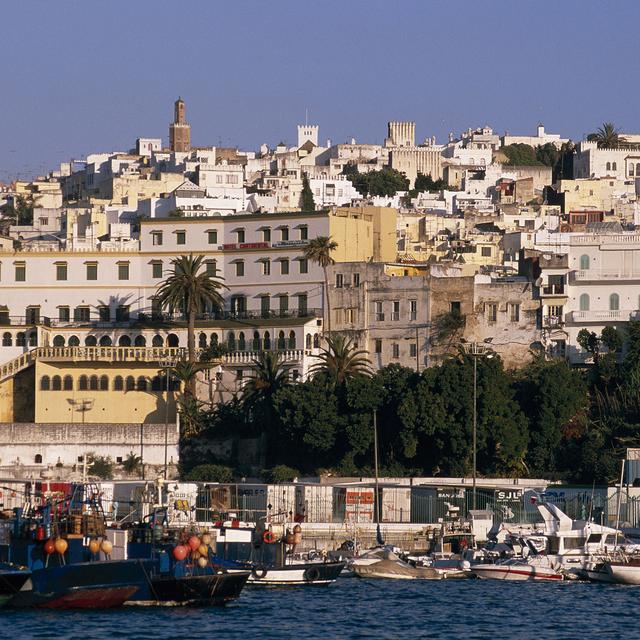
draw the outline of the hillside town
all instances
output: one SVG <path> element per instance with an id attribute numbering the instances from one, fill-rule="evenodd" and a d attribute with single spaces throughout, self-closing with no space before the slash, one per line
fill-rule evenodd
<path id="1" fill-rule="evenodd" d="M 294 381 L 308 381 L 334 335 L 366 358 L 375 372 L 394 365 L 421 373 L 459 353 L 499 355 L 506 370 L 518 370 L 538 358 L 564 361 L 576 369 L 590 368 L 609 351 L 620 361 L 626 351 L 621 335 L 640 314 L 640 134 L 621 132 L 608 122 L 578 142 L 547 131 L 541 122 L 529 132 L 498 134 L 490 125 L 449 134 L 448 140 L 416 140 L 416 122 L 388 122 L 384 143 L 321 140 L 319 125 L 298 124 L 295 144 L 262 144 L 257 151 L 193 144 L 185 100 L 177 99 L 167 138 L 138 138 L 131 150 L 94 152 L 35 179 L 0 186 L 0 467 L 38 475 L 42 469 L 87 467 L 87 451 L 121 464 L 135 451 L 150 468 L 177 470 L 181 433 L 188 422 L 176 367 L 188 350 L 198 352 L 199 367 L 181 387 L 193 385 L 192 402 L 211 410 L 237 401 L 255 376 L 260 354 L 275 353 Z M 200 270 L 220 282 L 220 301 L 199 307 L 191 325 L 188 311 L 158 294 L 178 259 L 197 256 Z M 326 252 L 309 251 L 324 240 Z"/>

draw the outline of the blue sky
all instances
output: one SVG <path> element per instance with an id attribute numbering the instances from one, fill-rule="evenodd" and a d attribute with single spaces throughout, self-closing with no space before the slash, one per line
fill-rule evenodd
<path id="1" fill-rule="evenodd" d="M 607 119 L 627 131 L 639 131 L 638 94 L 640 1 L 634 0 L 483 0 L 314 0 L 236 0 L 228 1 L 110 0 L 100 3 L 89 0 L 22 0 L 4 3 L 1 54 L 0 180 L 27 177 L 93 151 L 131 149 L 137 136 L 162 136 L 166 145 L 173 102 L 179 94 L 186 100 L 193 144 L 256 148 L 262 143 L 295 142 L 295 128 L 309 109 L 309 120 L 320 125 L 320 140 L 383 142 L 387 120 L 415 119 L 418 139 L 433 135 L 442 141 L 449 132 L 489 123 L 497 132 L 530 133 L 541 119 L 548 130 L 578 139 Z"/>

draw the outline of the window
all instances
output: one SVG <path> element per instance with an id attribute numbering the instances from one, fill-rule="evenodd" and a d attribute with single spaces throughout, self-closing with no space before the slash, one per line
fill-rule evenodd
<path id="1" fill-rule="evenodd" d="M 70 308 L 67 306 L 60 306 L 62 307 L 58 307 L 58 318 L 60 322 L 69 322 L 70 320 Z"/>
<path id="2" fill-rule="evenodd" d="M 376 354 L 381 354 L 382 352 L 382 339 L 375 339 L 374 342 L 374 350 Z"/>
<path id="3" fill-rule="evenodd" d="M 417 320 L 417 300 L 410 300 L 409 303 L 409 321 L 413 321 Z"/>
<path id="4" fill-rule="evenodd" d="M 45 391 L 49 391 L 50 389 L 50 378 L 46 375 L 41 378 L 40 390 Z"/>
<path id="5" fill-rule="evenodd" d="M 111 318 L 110 311 L 110 307 L 105 305 L 98 307 L 99 317 L 99 321 L 102 322 L 110 322 Z"/>
<path id="6" fill-rule="evenodd" d="M 98 264 L 96 263 L 86 263 L 86 279 L 89 281 L 97 281 Z"/>
<path id="7" fill-rule="evenodd" d="M 417 345 L 413 342 L 411 342 L 410 345 L 410 357 L 415 358 L 417 355 Z"/>
<path id="8" fill-rule="evenodd" d="M 589 266 L 590 260 L 588 255 L 582 255 L 580 258 L 579 262 L 580 266 L 580 270 L 588 270 Z"/>
<path id="9" fill-rule="evenodd" d="M 263 238 L 263 242 L 270 242 L 271 240 L 271 229 L 269 228 L 263 228 L 262 231 Z"/>
<path id="10" fill-rule="evenodd" d="M 87 306 L 79 306 L 74 309 L 74 322 L 89 322 L 90 318 L 90 308 Z"/>
<path id="11" fill-rule="evenodd" d="M 634 165 L 632 162 L 629 166 L 629 176 L 632 177 L 634 176 Z"/>
<path id="12" fill-rule="evenodd" d="M 590 307 L 590 298 L 588 294 L 584 293 L 580 295 L 579 301 L 579 305 L 580 311 L 589 311 Z"/>
<path id="13" fill-rule="evenodd" d="M 129 262 L 122 262 L 118 264 L 118 280 L 122 281 L 129 280 Z"/>
<path id="14" fill-rule="evenodd" d="M 155 261 L 151 263 L 152 269 L 152 278 L 157 279 L 158 279 L 162 278 L 163 274 L 163 263 L 159 261 Z"/>
<path id="15" fill-rule="evenodd" d="M 205 272 L 207 276 L 212 277 L 216 276 L 217 270 L 217 264 L 216 260 L 207 260 L 205 263 Z"/>
<path id="16" fill-rule="evenodd" d="M 347 309 L 345 309 L 345 323 L 350 324 L 354 324 L 355 322 L 355 309 L 351 308 Z"/>
<path id="17" fill-rule="evenodd" d="M 392 357 L 397 360 L 400 356 L 399 344 L 397 343 L 393 343 L 392 346 Z"/>
<path id="18" fill-rule="evenodd" d="M 163 232 L 159 231 L 155 231 L 151 233 L 152 241 L 152 245 L 156 246 L 160 246 L 163 245 Z"/>
<path id="19" fill-rule="evenodd" d="M 130 310 L 128 305 L 121 305 L 116 308 L 116 322 L 128 322 L 130 318 Z"/>
<path id="20" fill-rule="evenodd" d="M 611 170 L 611 164 L 612 163 L 608 162 L 606 164 L 606 170 L 609 171 Z"/>
<path id="21" fill-rule="evenodd" d="M 400 302 L 398 301 L 393 301 L 392 304 L 392 318 L 391 316 L 392 321 L 399 321 L 400 317 Z"/>
<path id="22" fill-rule="evenodd" d="M 99 390 L 104 391 L 108 391 L 109 387 L 108 375 L 101 375 L 99 381 Z"/>
<path id="23" fill-rule="evenodd" d="M 301 226 L 299 229 L 300 240 L 308 240 L 308 227 L 306 226 Z"/>
<path id="24" fill-rule="evenodd" d="M 25 311 L 25 322 L 29 325 L 38 324 L 40 319 L 40 306 L 28 306 Z"/>
<path id="25" fill-rule="evenodd" d="M 236 230 L 237 238 L 237 243 L 241 243 L 239 244 L 245 243 L 245 230 L 243 229 L 238 229 Z"/>
<path id="26" fill-rule="evenodd" d="M 619 310 L 619 295 L 616 293 L 612 293 L 609 298 L 609 309 L 613 311 L 615 311 Z"/>
<path id="27" fill-rule="evenodd" d="M 509 316 L 511 322 L 520 322 L 520 303 L 509 303 Z"/>
<path id="28" fill-rule="evenodd" d="M 270 267 L 271 263 L 269 259 L 265 259 L 261 261 L 261 265 L 262 275 L 267 276 L 269 276 L 271 271 Z"/>
<path id="29" fill-rule="evenodd" d="M 88 377 L 85 375 L 81 375 L 79 379 L 78 388 L 80 390 L 88 390 L 89 386 L 89 384 Z"/>
<path id="30" fill-rule="evenodd" d="M 217 244 L 218 240 L 217 235 L 217 230 L 211 230 L 207 231 L 207 238 L 208 244 Z"/>
<path id="31" fill-rule="evenodd" d="M 244 261 L 240 260 L 240 261 L 235 262 L 236 270 L 236 277 L 240 277 L 244 276 L 245 272 L 244 265 Z"/>
<path id="32" fill-rule="evenodd" d="M 289 273 L 289 260 L 287 259 L 284 259 L 280 260 L 280 271 L 281 275 L 288 275 Z"/>
<path id="33" fill-rule="evenodd" d="M 22 282 L 26 281 L 26 263 L 15 263 L 15 282 Z"/>
<path id="34" fill-rule="evenodd" d="M 490 247 L 481 247 L 481 256 L 484 257 L 491 257 L 492 253 L 492 248 Z"/>
<path id="35" fill-rule="evenodd" d="M 282 227 L 280 230 L 281 238 L 279 239 L 283 242 L 285 242 L 289 240 L 289 228 L 287 227 Z"/>
<path id="36" fill-rule="evenodd" d="M 71 347 L 76 347 L 80 346 L 80 341 L 78 337 L 79 336 L 73 335 L 69 337 L 68 341 L 68 345 Z"/>
<path id="37" fill-rule="evenodd" d="M 176 234 L 176 244 L 179 245 L 185 245 L 186 243 L 186 232 L 184 231 L 177 231 Z"/>
<path id="38" fill-rule="evenodd" d="M 300 274 L 307 274 L 308 272 L 308 260 L 303 258 L 299 260 L 299 270 Z"/>
<path id="39" fill-rule="evenodd" d="M 493 323 L 497 322 L 497 317 L 498 305 L 495 303 L 488 303 L 486 306 L 486 311 L 488 322 Z"/>
<path id="40" fill-rule="evenodd" d="M 343 274 L 339 273 L 335 275 L 335 284 L 336 288 L 341 288 L 343 287 L 344 279 Z"/>
<path id="41" fill-rule="evenodd" d="M 56 281 L 66 281 L 68 273 L 67 272 L 67 262 L 56 263 Z"/>
<path id="42" fill-rule="evenodd" d="M 12 346 L 13 342 L 12 338 L 12 334 L 8 332 L 5 332 L 2 337 L 2 346 Z"/>
<path id="43" fill-rule="evenodd" d="M 451 301 L 450 304 L 450 313 L 460 315 L 461 313 L 461 302 L 459 301 Z"/>
<path id="44" fill-rule="evenodd" d="M 280 295 L 279 298 L 279 311 L 281 316 L 286 316 L 289 308 L 289 299 L 288 295 Z"/>
<path id="45" fill-rule="evenodd" d="M 22 346 L 22 347 L 26 346 L 26 334 L 23 332 L 18 332 L 16 336 L 16 346 Z"/>
<path id="46" fill-rule="evenodd" d="M 385 318 L 383 308 L 383 302 L 381 301 L 374 302 L 375 315 L 375 319 L 378 321 L 384 321 Z"/>
<path id="47" fill-rule="evenodd" d="M 263 295 L 261 298 L 261 313 L 262 317 L 269 317 L 270 311 L 270 296 L 268 295 Z"/>
<path id="48" fill-rule="evenodd" d="M 298 294 L 298 312 L 299 316 L 303 317 L 307 315 L 307 294 Z"/>
<path id="49" fill-rule="evenodd" d="M 68 391 L 73 390 L 73 379 L 71 375 L 65 375 L 63 381 L 63 390 Z"/>
<path id="50" fill-rule="evenodd" d="M 612 170 L 615 171 L 617 170 L 617 164 L 618 163 L 614 162 L 612 164 Z"/>
<path id="51" fill-rule="evenodd" d="M 355 287 L 359 287 L 360 285 L 360 274 L 358 273 L 353 273 L 352 276 L 352 286 Z"/>

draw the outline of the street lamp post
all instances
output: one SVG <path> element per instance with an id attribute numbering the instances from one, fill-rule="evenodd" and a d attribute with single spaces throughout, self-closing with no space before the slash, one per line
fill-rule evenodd
<path id="1" fill-rule="evenodd" d="M 165 482 L 168 478 L 168 427 L 169 405 L 169 384 L 170 372 L 176 363 L 176 357 L 171 356 L 160 357 L 158 361 L 160 368 L 165 372 L 165 389 L 166 393 L 165 406 L 165 421 L 164 444 L 164 470 L 163 474 Z"/>
<path id="2" fill-rule="evenodd" d="M 472 509 L 475 510 L 477 503 L 477 405 L 477 364 L 478 358 L 483 356 L 492 357 L 494 352 L 488 347 L 492 339 L 488 338 L 481 342 L 470 342 L 462 341 L 461 346 L 465 353 L 473 358 L 473 428 L 472 435 L 473 457 L 473 482 Z"/>

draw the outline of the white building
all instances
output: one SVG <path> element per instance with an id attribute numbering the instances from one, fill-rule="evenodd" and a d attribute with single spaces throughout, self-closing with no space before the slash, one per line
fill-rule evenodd
<path id="1" fill-rule="evenodd" d="M 632 147 L 606 148 L 599 148 L 596 142 L 582 141 L 577 146 L 576 153 L 573 160 L 573 175 L 575 179 L 586 178 L 599 178 L 608 177 L 620 180 L 634 180 L 640 176 L 640 149 Z"/>

